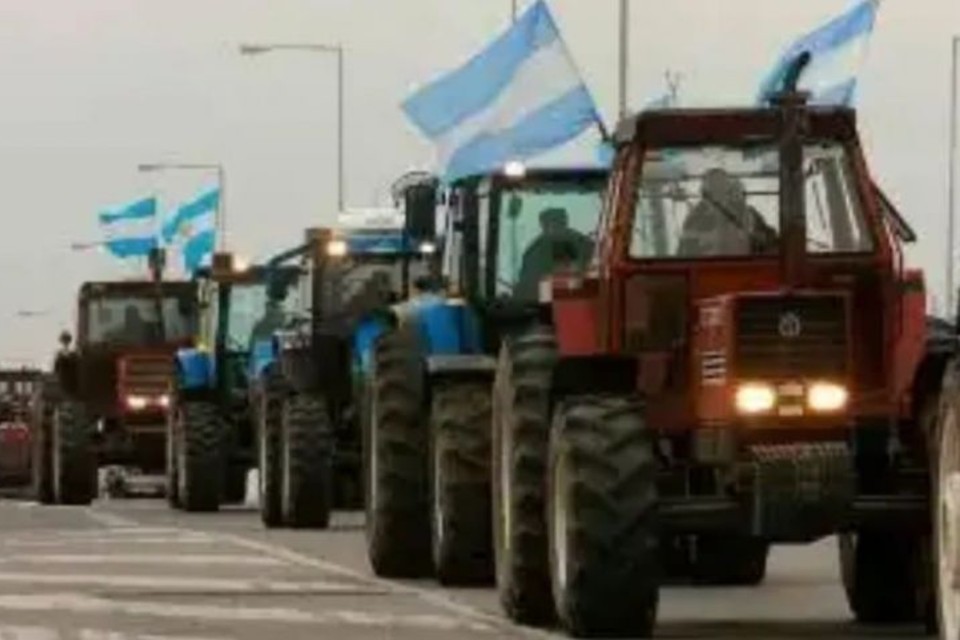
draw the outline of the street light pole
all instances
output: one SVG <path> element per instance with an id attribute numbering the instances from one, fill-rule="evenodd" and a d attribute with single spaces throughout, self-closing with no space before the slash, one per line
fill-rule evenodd
<path id="1" fill-rule="evenodd" d="M 338 95 L 337 110 L 337 147 L 338 151 L 337 168 L 337 202 L 338 212 L 343 212 L 345 204 L 345 93 L 344 89 L 345 79 L 344 60 L 345 54 L 343 45 L 337 44 L 328 44 L 320 43 L 306 44 L 289 43 L 285 44 L 242 44 L 239 48 L 241 55 L 258 55 L 270 53 L 276 51 L 302 51 L 335 54 L 337 58 L 337 91 Z"/>
<path id="2" fill-rule="evenodd" d="M 517 21 L 518 7 L 517 0 L 511 0 L 511 22 L 514 23 Z"/>
<path id="3" fill-rule="evenodd" d="M 958 60 L 960 60 L 960 36 L 954 36 L 952 42 L 950 120 L 949 184 L 948 220 L 946 264 L 946 289 L 947 313 L 953 314 L 958 311 L 956 304 L 956 292 L 954 288 L 954 276 L 956 209 L 957 140 L 958 136 Z"/>
<path id="4" fill-rule="evenodd" d="M 220 163 L 178 163 L 143 163 L 137 166 L 140 172 L 151 172 L 173 170 L 198 171 L 215 171 L 217 175 L 219 195 L 215 215 L 214 222 L 217 250 L 223 251 L 226 243 L 226 174 L 224 165 Z"/>

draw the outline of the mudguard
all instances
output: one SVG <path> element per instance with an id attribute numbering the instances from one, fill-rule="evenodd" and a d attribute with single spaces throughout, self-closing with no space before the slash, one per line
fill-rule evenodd
<path id="1" fill-rule="evenodd" d="M 392 308 L 399 324 L 416 326 L 421 344 L 422 352 L 427 357 L 441 355 L 472 354 L 482 353 L 482 345 L 479 322 L 471 308 L 463 300 L 449 299 L 434 295 L 424 295 L 401 303 Z"/>
<path id="2" fill-rule="evenodd" d="M 176 357 L 177 382 L 180 388 L 186 390 L 191 390 L 212 387 L 216 374 L 215 360 L 210 352 L 204 349 L 190 348 L 178 350 Z"/>

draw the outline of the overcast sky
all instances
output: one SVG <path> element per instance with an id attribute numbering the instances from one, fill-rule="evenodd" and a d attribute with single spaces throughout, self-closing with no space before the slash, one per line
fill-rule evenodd
<path id="1" fill-rule="evenodd" d="M 346 48 L 347 202 L 357 206 L 384 204 L 391 181 L 409 168 L 428 166 L 431 149 L 405 121 L 397 106 L 414 88 L 468 58 L 509 22 L 510 0 L 9 0 L 0 4 L 0 75 L 5 89 L 0 119 L 0 205 L 7 228 L 0 238 L 2 321 L 0 361 L 48 360 L 60 328 L 72 323 L 75 291 L 82 280 L 124 274 L 122 265 L 96 252 L 70 252 L 70 242 L 99 239 L 95 215 L 101 208 L 155 192 L 169 205 L 212 181 L 211 175 L 138 175 L 136 163 L 157 160 L 216 161 L 226 165 L 229 244 L 240 253 L 256 258 L 299 241 L 303 227 L 331 221 L 335 213 L 335 66 L 333 57 L 290 53 L 243 59 L 235 50 L 242 41 L 342 42 Z M 884 0 L 860 86 L 861 126 L 875 174 L 922 236 L 910 261 L 928 269 L 929 286 L 939 295 L 943 285 L 948 166 L 950 39 L 960 31 L 960 4 L 955 0 Z M 764 72 L 791 38 L 849 6 L 848 0 L 674 0 L 659 2 L 633 0 L 630 104 L 637 107 L 664 90 L 664 70 L 682 73 L 681 98 L 688 104 L 741 104 L 752 97 Z M 552 0 L 551 5 L 581 69 L 611 125 L 616 110 L 617 0 Z M 18 319 L 17 310 L 50 311 L 44 318 Z"/>

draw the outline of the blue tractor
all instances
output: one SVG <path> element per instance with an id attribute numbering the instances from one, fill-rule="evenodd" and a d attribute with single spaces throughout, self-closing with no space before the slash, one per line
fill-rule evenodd
<path id="1" fill-rule="evenodd" d="M 419 236 L 398 212 L 373 210 L 342 220 L 344 229 L 308 229 L 305 243 L 272 259 L 271 265 L 296 264 L 300 272 L 298 301 L 283 328 L 255 345 L 250 369 L 260 391 L 261 440 L 259 464 L 262 520 L 269 527 L 326 528 L 333 508 L 359 508 L 362 502 L 361 447 L 361 391 L 373 340 L 386 328 L 389 307 L 407 295 L 415 283 L 430 275 L 435 254 L 434 238 Z"/>
<path id="2" fill-rule="evenodd" d="M 214 256 L 211 267 L 202 269 L 195 274 L 201 310 L 197 346 L 179 350 L 176 356 L 176 381 L 168 427 L 167 498 L 172 507 L 192 511 L 216 511 L 222 504 L 243 502 L 248 472 L 255 464 L 259 404 L 251 386 L 248 364 L 256 337 L 282 327 L 284 316 L 295 307 L 299 269 L 293 266 L 242 266 L 231 254 L 219 253 Z M 276 307 L 267 301 L 277 301 Z"/>
<path id="3" fill-rule="evenodd" d="M 441 286 L 393 307 L 390 328 L 375 342 L 366 400 L 370 415 L 366 423 L 365 454 L 368 557 L 376 574 L 386 577 L 422 577 L 433 573 L 443 584 L 481 584 L 490 582 L 495 572 L 508 581 L 512 568 L 522 574 L 531 561 L 525 554 L 523 530 L 509 543 L 502 533 L 522 528 L 523 511 L 542 508 L 537 496 L 515 496 L 523 508 L 518 511 L 491 503 L 492 483 L 516 486 L 511 476 L 491 472 L 502 467 L 492 454 L 492 413 L 505 411 L 528 424 L 527 437 L 546 438 L 542 422 L 545 383 L 538 377 L 549 371 L 552 345 L 548 332 L 518 355 L 514 374 L 523 385 L 509 407 L 493 407 L 493 383 L 501 345 L 512 345 L 513 338 L 550 322 L 544 283 L 558 273 L 582 274 L 590 257 L 607 175 L 601 168 L 530 169 L 513 162 L 502 171 L 463 179 L 431 195 L 422 182 L 408 187 L 420 194 L 408 199 L 408 217 L 427 221 L 437 201 L 444 237 Z M 533 460 L 520 473 L 540 473 L 544 460 Z"/>

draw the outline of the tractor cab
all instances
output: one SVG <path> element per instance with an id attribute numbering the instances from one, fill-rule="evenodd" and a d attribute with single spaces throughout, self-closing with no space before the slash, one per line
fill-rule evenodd
<path id="1" fill-rule="evenodd" d="M 490 329 L 482 339 L 494 349 L 502 329 L 536 318 L 541 300 L 541 285 L 556 273 L 582 273 L 588 266 L 594 249 L 596 228 L 607 177 L 606 170 L 582 168 L 536 169 L 514 161 L 499 171 L 458 181 L 450 187 L 447 196 L 444 260 L 444 272 L 451 294 L 467 299 L 481 317 L 481 324 Z"/>
<path id="2" fill-rule="evenodd" d="M 920 274 L 903 269 L 902 242 L 912 240 L 912 232 L 870 177 L 857 134 L 855 114 L 847 108 L 810 107 L 794 94 L 768 109 L 649 111 L 625 122 L 618 131 L 619 148 L 609 204 L 602 223 L 597 279 L 582 286 L 596 287 L 594 300 L 579 321 L 557 323 L 562 351 L 600 352 L 637 359 L 638 388 L 656 400 L 652 418 L 658 426 L 673 429 L 743 420 L 782 427 L 784 421 L 838 427 L 854 419 L 881 419 L 899 412 L 923 349 L 925 299 Z M 557 282 L 557 297 L 573 296 L 580 285 Z M 577 304 L 560 301 L 557 312 L 577 314 Z"/>

